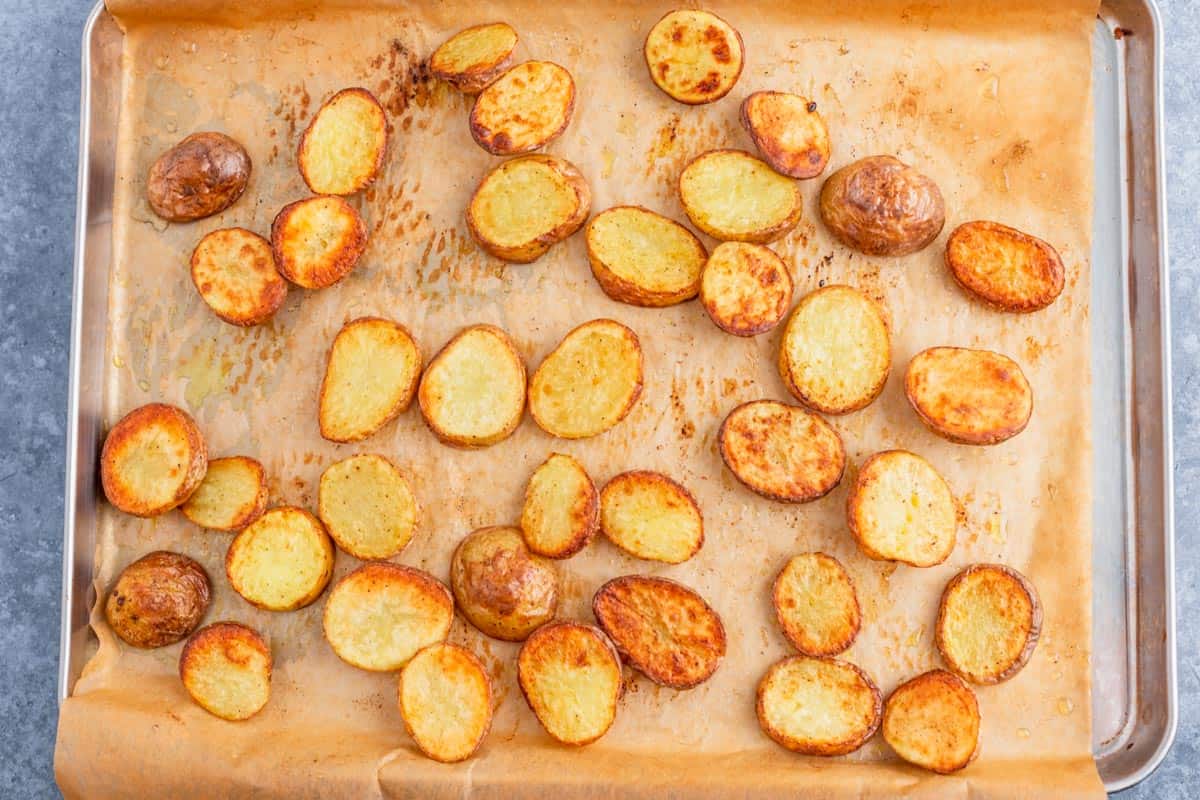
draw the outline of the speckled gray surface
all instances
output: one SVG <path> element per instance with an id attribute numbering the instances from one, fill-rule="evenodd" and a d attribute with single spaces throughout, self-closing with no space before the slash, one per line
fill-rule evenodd
<path id="1" fill-rule="evenodd" d="M 0 798 L 57 797 L 51 767 L 56 716 L 55 683 L 58 655 L 60 561 L 65 421 L 77 141 L 80 34 L 91 0 L 0 0 L 0 232 L 0 505 L 0 742 Z M 1183 800 L 1200 795 L 1200 679 L 1196 656 L 1200 635 L 1200 537 L 1200 319 L 1200 80 L 1200 0 L 1160 0 L 1167 34 L 1166 93 L 1175 396 L 1174 401 L 1181 721 L 1175 746 L 1160 769 L 1145 782 L 1119 797 Z"/>

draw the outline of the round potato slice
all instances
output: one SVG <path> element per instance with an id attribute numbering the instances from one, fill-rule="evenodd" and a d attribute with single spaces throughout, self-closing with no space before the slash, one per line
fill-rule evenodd
<path id="1" fill-rule="evenodd" d="M 286 279 L 303 288 L 320 289 L 337 283 L 354 269 L 366 247 L 367 239 L 366 225 L 357 210 L 344 199 L 336 196 L 320 196 L 290 203 L 278 213 L 272 224 L 272 244 L 278 270 Z"/>
<path id="2" fill-rule="evenodd" d="M 679 183 L 680 198 L 687 216 L 702 231 L 719 240 L 758 243 L 768 243 L 781 237 L 796 226 L 801 216 L 802 198 L 796 182 L 777 173 L 766 163 L 745 152 L 737 150 L 714 150 L 700 155 L 683 169 Z"/>
<path id="3" fill-rule="evenodd" d="M 618 547 L 635 557 L 675 564 L 688 560 L 700 550 L 704 541 L 704 532 L 701 512 L 690 492 L 672 479 L 660 473 L 649 471 L 629 471 L 613 477 L 600 493 L 600 524 L 605 536 Z"/>
<path id="4" fill-rule="evenodd" d="M 270 243 L 261 236 L 242 228 L 228 228 L 214 231 L 205 236 L 195 248 L 191 257 L 191 276 L 200 296 L 219 318 L 228 323 L 246 327 L 260 324 L 271 318 L 283 304 L 287 295 L 287 283 L 277 271 Z"/>
<path id="5" fill-rule="evenodd" d="M 460 91 L 471 95 L 481 91 L 509 67 L 518 39 L 518 33 L 507 23 L 499 22 L 470 27 L 457 33 L 438 47 L 430 57 L 429 64 L 430 74 L 435 78 L 446 81 Z"/>
<path id="6" fill-rule="evenodd" d="M 917 567 L 927 567 L 942 563 L 952 552 L 956 541 L 957 511 L 953 496 L 944 479 L 925 459 L 908 451 L 893 450 L 874 454 L 862 465 L 847 499 L 847 523 L 863 553 L 872 559 L 897 561 Z"/>
<path id="7" fill-rule="evenodd" d="M 187 556 L 167 551 L 155 551 L 129 564 L 121 573 L 108 596 L 105 606 L 105 615 L 110 627 L 125 642 L 138 648 L 157 648 L 180 641 L 194 631 L 206 613 L 211 599 L 211 583 L 202 565 Z"/>
<path id="8" fill-rule="evenodd" d="M 588 256 L 593 273 L 604 292 L 612 299 L 638 306 L 661 307 L 676 304 L 695 297 L 699 290 L 700 277 L 707 255 L 705 248 L 696 236 L 680 224 L 645 208 L 632 206 L 620 206 L 606 210 L 592 219 L 586 230 Z"/>
<path id="9" fill-rule="evenodd" d="M 786 314 L 792 298 L 793 284 L 789 271 L 781 258 L 764 245 L 737 242 L 723 242 L 714 249 L 704 267 L 699 290 L 701 302 L 712 321 L 723 330 L 737 336 L 754 336 L 771 330 Z"/>
<path id="10" fill-rule="evenodd" d="M 1025 313 L 1048 307 L 1061 293 L 1065 282 L 1065 270 L 1059 254 L 1050 244 L 1033 236 L 996 222 L 975 221 L 962 224 L 952 232 L 947 242 L 945 262 L 953 277 L 966 291 L 998 310 Z"/>
<path id="11" fill-rule="evenodd" d="M 406 328 L 394 321 L 366 316 L 347 323 L 336 336 L 330 350 L 320 392 L 319 423 L 322 438 L 338 442 L 353 442 L 365 439 L 396 418 L 408 408 L 416 391 L 422 368 L 421 352 Z"/>
<path id="12" fill-rule="evenodd" d="M 160 403 L 152 403 L 135 409 L 122 418 L 107 434 L 101 453 L 101 480 L 106 499 L 121 511 L 140 517 L 153 517 L 177 507 L 190 497 L 203 480 L 208 464 L 206 445 L 193 417 L 177 407 Z"/>
<path id="13" fill-rule="evenodd" d="M 586 547 L 599 528 L 599 495 L 591 478 L 577 460 L 567 454 L 553 453 L 533 473 L 527 486 L 521 520 L 521 528 L 526 544 L 532 552 L 542 556 L 558 559 L 568 558 Z"/>
<path id="14" fill-rule="evenodd" d="M 196 631 L 183 647 L 179 664 L 179 673 L 185 689 L 196 703 L 211 714 L 228 721 L 238 721 L 250 718 L 259 712 L 269 700 L 273 661 L 269 646 L 260 634 L 248 627 L 234 622 L 218 622 Z"/>
<path id="15" fill-rule="evenodd" d="M 827 414 L 845 414 L 864 408 L 882 392 L 890 371 L 891 355 L 890 335 L 881 308 L 874 300 L 849 286 L 831 285 L 816 290 L 803 298 L 797 305 L 786 326 L 780 347 L 779 371 L 790 392 L 804 405 Z"/>
<path id="16" fill-rule="evenodd" d="M 900 757 L 913 764 L 938 773 L 951 773 L 968 765 L 978 754 L 980 717 L 977 700 L 971 689 L 956 676 L 943 670 L 934 670 L 918 676 L 899 686 L 887 699 L 883 713 L 882 730 L 884 738 Z"/>
<path id="17" fill-rule="evenodd" d="M 906 396 L 919 417 L 931 431 L 953 442 L 974 445 L 998 444 L 1025 430 L 1033 410 L 1032 389 L 1020 367 L 1015 361 L 1001 354 L 985 350 L 949 347 L 935 347 L 920 352 L 910 361 L 905 378 Z"/>
<path id="18" fill-rule="evenodd" d="M 465 760 L 476 751 L 490 728 L 492 717 L 492 701 L 491 682 L 483 666 L 474 655 L 462 647 L 447 642 L 428 646 L 415 655 L 401 671 L 398 689 L 398 705 L 406 729 L 422 752 L 434 760 L 447 763 Z"/>
<path id="19" fill-rule="evenodd" d="M 605 734 L 615 719 L 618 700 L 622 691 L 622 674 L 620 658 L 614 646 L 604 633 L 593 626 L 569 621 L 549 623 L 534 631 L 523 644 L 518 655 L 518 680 L 527 702 L 547 733 L 559 742 L 572 745 L 587 745 Z"/>
<path id="20" fill-rule="evenodd" d="M 830 158 L 831 148 L 827 127 L 817 108 L 817 104 L 799 95 L 775 91 L 757 91 L 748 96 L 741 105 L 741 121 L 764 160 L 780 174 L 799 179 L 812 179 L 823 172 Z"/>
<path id="21" fill-rule="evenodd" d="M 904 256 L 921 250 L 936 238 L 944 226 L 945 210 L 943 197 L 933 180 L 892 156 L 875 156 L 860 160 L 842 168 L 829 177 L 822 188 L 819 207 L 822 220 L 834 236 L 846 246 L 872 256 Z"/>
<path id="22" fill-rule="evenodd" d="M 612 641 L 626 662 L 655 682 L 676 689 L 690 689 L 706 681 L 717 669 L 726 652 L 726 634 L 720 617 L 694 590 L 665 578 L 631 575 L 613 579 L 601 586 L 593 597 L 592 608 L 597 621 Z"/>
<path id="23" fill-rule="evenodd" d="M 251 159 L 240 143 L 225 134 L 214 132 L 199 132 L 188 136 L 162 154 L 150 168 L 147 184 L 147 199 L 154 213 L 170 222 L 187 222 L 217 214 L 229 208 L 243 193 L 250 177 L 252 166 Z"/>
<path id="24" fill-rule="evenodd" d="M 479 93 L 470 114 L 470 131 L 473 138 L 483 149 L 495 155 L 517 155 L 539 149 L 562 134 L 571 119 L 575 101 L 575 85 L 571 74 L 558 64 L 545 61 L 528 61 L 512 67 L 497 78 Z"/>
<path id="25" fill-rule="evenodd" d="M 836 431 L 820 417 L 802 408 L 768 400 L 746 402 L 734 409 L 723 422 L 718 435 L 722 459 L 737 479 L 748 488 L 761 495 L 780 502 L 801 503 L 816 500 L 831 491 L 841 480 L 845 466 L 845 454 L 842 440 Z"/>
<path id="26" fill-rule="evenodd" d="M 942 595 L 936 629 L 936 645 L 948 667 L 964 679 L 979 684 L 995 684 L 1012 678 L 1025 666 L 1035 649 L 1040 636 L 1042 621 L 1042 609 L 1035 589 L 1029 580 L 1012 568 L 995 564 L 976 564 L 964 569 L 949 582 Z"/>
<path id="27" fill-rule="evenodd" d="M 374 181 L 383 163 L 388 139 L 388 125 L 385 111 L 373 94 L 364 88 L 355 87 L 341 90 L 332 96 L 320 107 L 302 136 L 298 150 L 297 160 L 302 177 L 313 193 L 320 195 L 350 195 L 362 190 Z"/>
<path id="28" fill-rule="evenodd" d="M 384 559 L 399 553 L 412 538 L 419 515 L 418 505 L 408 482 L 400 471 L 385 457 L 373 454 L 359 454 L 335 463 L 326 469 L 320 479 L 318 491 L 318 515 L 337 546 L 345 552 L 361 560 Z"/>
<path id="29" fill-rule="evenodd" d="M 761 728 L 773 740 L 788 750 L 813 756 L 839 756 L 855 751 L 873 735 L 879 726 L 882 702 L 879 690 L 863 670 L 845 661 L 794 656 L 780 661 L 771 667 L 758 685 L 756 709 Z"/>
<path id="30" fill-rule="evenodd" d="M 798 554 L 791 558 L 777 576 L 773 586 L 773 603 L 777 618 L 788 641 L 802 654 L 813 657 L 834 656 L 848 649 L 857 637 L 861 624 L 861 612 L 854 585 L 842 564 L 832 556 L 818 552 Z"/>
<path id="31" fill-rule="evenodd" d="M 339 657 L 353 666 L 372 671 L 390 671 L 400 669 L 423 648 L 445 640 L 453 620 L 454 604 L 449 590 L 433 576 L 419 569 L 382 561 L 365 564 L 342 578 L 331 590 L 324 609 L 323 626 L 325 638 Z"/>
<path id="32" fill-rule="evenodd" d="M 226 555 L 226 571 L 231 587 L 247 601 L 260 608 L 275 611 L 290 611 L 308 605 L 319 597 L 332 575 L 335 554 L 333 546 L 322 524 L 314 515 L 302 509 L 284 506 L 269 510 L 239 533 L 231 543 Z"/>
<path id="33" fill-rule="evenodd" d="M 476 530 L 462 540 L 453 554 L 451 565 L 451 584 L 459 610 L 468 621 L 486 635 L 506 641 L 523 641 L 537 628 L 553 618 L 558 604 L 558 574 L 552 563 L 530 552 L 519 528 L 496 526 Z"/>
<path id="34" fill-rule="evenodd" d="M 644 46 L 644 55 L 652 80 L 661 90 L 679 102 L 691 105 L 710 103 L 724 97 L 736 84 L 744 66 L 744 46 L 740 34 L 727 22 L 711 12 L 691 9 L 680 9 L 668 13 L 654 25 L 647 36 Z"/>
<path id="35" fill-rule="evenodd" d="M 235 456 L 210 461 L 204 479 L 191 496 L 179 508 L 191 522 L 211 530 L 239 531 L 257 519 L 264 513 L 268 499 L 268 491 L 264 467 L 257 460 L 243 456 Z"/>

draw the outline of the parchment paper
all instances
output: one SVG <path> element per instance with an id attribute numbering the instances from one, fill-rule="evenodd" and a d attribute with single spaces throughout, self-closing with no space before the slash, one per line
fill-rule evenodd
<path id="1" fill-rule="evenodd" d="M 933 797 L 1098 796 L 1102 791 L 1090 753 L 1090 486 L 1088 315 L 1092 171 L 1090 40 L 1096 0 L 918 3 L 806 0 L 710 3 L 744 35 L 748 65 L 730 96 L 695 109 L 674 103 L 651 84 L 642 59 L 642 37 L 669 5 L 658 2 L 329 3 L 323 8 L 281 0 L 236 4 L 108 0 L 127 33 L 114 211 L 106 424 L 139 404 L 161 399 L 193 412 L 214 456 L 249 453 L 271 474 L 271 502 L 313 507 L 322 469 L 354 452 L 382 452 L 404 468 L 424 509 L 418 534 L 397 560 L 447 579 L 450 551 L 474 527 L 516 522 L 527 476 L 553 449 L 577 455 L 599 484 L 627 468 L 661 469 L 690 487 L 704 512 L 707 540 L 698 556 L 677 567 L 634 560 L 601 539 L 562 566 L 563 616 L 590 620 L 590 596 L 603 580 L 625 573 L 664 574 L 694 587 L 723 615 L 730 654 L 712 680 L 689 693 L 660 689 L 632 673 L 612 731 L 584 750 L 555 745 L 541 730 L 515 686 L 515 646 L 486 639 L 458 620 L 450 637 L 481 655 L 495 679 L 497 709 L 492 732 L 475 758 L 452 767 L 423 759 L 404 732 L 395 704 L 395 675 L 362 672 L 339 661 L 321 637 L 322 600 L 294 614 L 255 610 L 228 588 L 222 561 L 231 536 L 197 529 L 177 513 L 141 521 L 102 504 L 95 585 L 101 597 L 129 560 L 163 547 L 200 559 L 212 575 L 216 598 L 206 620 L 242 620 L 269 637 L 276 661 L 270 704 L 244 723 L 221 722 L 189 701 L 176 675 L 180 644 L 148 653 L 122 646 L 94 613 L 98 650 L 61 710 L 55 772 L 69 797 L 505 797 L 710 796 Z M 573 122 L 547 149 L 576 163 L 592 185 L 595 210 L 635 202 L 685 221 L 674 186 L 685 161 L 712 147 L 752 148 L 736 119 L 740 101 L 754 89 L 796 90 L 817 101 L 832 131 L 833 170 L 861 156 L 891 152 L 934 177 L 947 199 L 947 230 L 923 253 L 897 260 L 866 258 L 834 244 L 815 218 L 820 181 L 804 182 L 805 216 L 796 230 L 774 245 L 794 271 L 798 297 L 822 284 L 846 281 L 883 300 L 893 327 L 893 370 L 883 395 L 864 411 L 830 420 L 845 438 L 850 466 L 840 488 L 818 502 L 796 507 L 764 500 L 740 486 L 720 462 L 714 438 L 723 416 L 743 400 L 788 397 L 774 367 L 779 332 L 746 341 L 718 331 L 695 301 L 657 311 L 613 303 L 596 286 L 579 234 L 530 266 L 507 266 L 479 251 L 467 234 L 463 212 L 476 182 L 496 162 L 468 136 L 468 99 L 426 78 L 421 61 L 455 29 L 501 18 L 522 35 L 517 57 L 553 59 L 572 70 L 578 93 Z M 878 735 L 855 755 L 828 760 L 799 757 L 769 742 L 754 720 L 754 689 L 767 666 L 790 652 L 769 610 L 769 583 L 788 555 L 816 548 L 842 559 L 856 582 L 864 614 L 863 632 L 845 657 L 862 666 L 884 690 L 940 663 L 931 640 L 937 600 L 946 581 L 967 563 L 1000 560 L 1032 578 L 1046 607 L 1043 638 L 1028 666 L 1012 682 L 977 689 L 983 717 L 981 759 L 959 774 L 942 778 L 900 763 Z M 639 332 L 646 357 L 645 394 L 626 421 L 601 437 L 577 442 L 553 440 L 527 419 L 510 439 L 482 451 L 458 451 L 437 443 L 414 408 L 365 443 L 337 446 L 318 437 L 316 399 L 327 347 L 343 322 L 368 313 L 396 319 L 410 328 L 427 359 L 464 324 L 491 322 L 509 331 L 532 369 L 570 328 L 588 319 L 611 316 Z M 333 289 L 293 292 L 272 323 L 247 331 L 221 323 L 204 306 L 189 280 L 187 256 L 205 232 L 235 224 L 265 233 L 281 205 L 307 195 L 294 163 L 298 136 L 324 97 L 352 84 L 368 87 L 387 105 L 394 135 L 382 175 L 356 203 L 368 219 L 371 243 L 358 269 Z M 894 446 L 922 453 L 946 476 L 961 506 L 958 546 L 947 562 L 931 569 L 890 566 L 861 556 L 844 526 L 845 491 L 863 458 Z M 1036 409 L 1026 432 L 997 447 L 951 445 L 924 430 L 902 396 L 903 371 L 914 352 L 942 344 L 988 347 L 1016 357 L 1033 385 Z M 993 313 L 963 296 L 941 264 L 945 237 L 956 224 L 976 218 L 999 219 L 1052 241 L 1066 261 L 1068 288 L 1050 309 L 1027 316 Z M 155 156 L 197 129 L 226 131 L 246 145 L 255 167 L 245 196 L 222 216 L 169 227 L 150 214 L 143 179 Z M 339 553 L 335 580 L 358 564 Z"/>

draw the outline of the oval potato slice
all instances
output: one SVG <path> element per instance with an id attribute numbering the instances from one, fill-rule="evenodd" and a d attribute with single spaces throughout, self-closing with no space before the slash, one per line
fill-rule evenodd
<path id="1" fill-rule="evenodd" d="M 469 27 L 457 33 L 438 47 L 431 56 L 429 62 L 430 74 L 435 78 L 446 81 L 460 91 L 470 94 L 478 93 L 509 67 L 512 55 L 518 40 L 518 33 L 507 23 L 499 22 Z"/>
<path id="2" fill-rule="evenodd" d="M 510 68 L 480 92 L 470 113 L 470 132 L 475 141 L 486 151 L 495 155 L 515 155 L 537 150 L 562 134 L 571 119 L 575 102 L 575 85 L 571 74 L 560 65 L 546 61 L 528 61 Z"/>
<path id="3" fill-rule="evenodd" d="M 796 226 L 801 216 L 802 198 L 796 182 L 773 171 L 768 164 L 743 151 L 726 149 L 709 151 L 695 158 L 682 171 L 679 183 L 680 198 L 687 216 L 702 231 L 719 240 L 758 243 L 768 243 L 781 237 Z"/>
<path id="4" fill-rule="evenodd" d="M 141 517 L 152 517 L 166 512 L 185 502 L 201 483 L 206 473 L 208 462 L 205 442 L 193 418 L 183 410 L 167 404 L 151 403 L 135 409 L 124 416 L 107 434 L 101 453 L 101 482 L 106 497 L 112 505 L 124 512 Z"/>
<path id="5" fill-rule="evenodd" d="M 403 550 L 412 538 L 419 515 L 419 508 L 409 483 L 393 463 L 379 454 L 358 454 L 332 464 L 321 475 L 318 491 L 318 515 L 337 546 L 345 552 L 362 560 L 389 558 Z"/>
<path id="6" fill-rule="evenodd" d="M 823 184 L 819 205 L 820 217 L 832 234 L 846 246 L 872 256 L 905 256 L 923 249 L 939 235 L 945 223 L 944 197 L 932 179 L 891 156 L 874 156 L 859 160 L 838 170 Z"/>
<path id="7" fill-rule="evenodd" d="M 895 689 L 885 703 L 882 725 L 883 737 L 901 758 L 923 768 L 942 774 L 954 772 L 968 765 L 978 755 L 980 719 L 978 704 L 974 693 L 959 677 L 943 670 L 932 670 L 912 679 Z"/>
<path id="8" fill-rule="evenodd" d="M 824 119 L 817 110 L 817 104 L 799 95 L 775 91 L 757 91 L 748 96 L 741 106 L 740 118 L 761 156 L 776 171 L 783 175 L 798 179 L 810 179 L 818 176 L 827 166 L 831 153 L 830 138 Z"/>
<path id="9" fill-rule="evenodd" d="M 773 606 L 785 637 L 800 653 L 812 657 L 826 657 L 836 655 L 851 647 L 861 627 L 861 612 L 853 582 L 843 566 L 836 558 L 819 551 L 795 555 L 786 563 L 773 584 Z"/>
<path id="10" fill-rule="evenodd" d="M 594 217 L 587 227 L 586 240 L 589 261 L 594 275 L 604 292 L 612 299 L 638 306 L 661 307 L 672 305 L 695 297 L 699 290 L 700 276 L 708 253 L 698 238 L 683 226 L 655 212 L 637 206 L 619 206 L 607 210 Z"/>
<path id="11" fill-rule="evenodd" d="M 332 574 L 335 554 L 333 544 L 318 518 L 301 508 L 284 506 L 269 510 L 239 533 L 230 544 L 225 559 L 226 573 L 232 588 L 247 601 L 260 608 L 275 611 L 290 611 L 309 605 L 321 595 Z"/>
<path id="12" fill-rule="evenodd" d="M 182 648 L 179 664 L 179 674 L 185 688 L 193 700 L 206 711 L 224 720 L 238 721 L 250 718 L 259 712 L 269 700 L 273 661 L 269 646 L 260 634 L 248 627 L 234 622 L 218 622 L 196 631 Z"/>
<path id="13" fill-rule="evenodd" d="M 952 552 L 956 542 L 957 510 L 953 496 L 944 479 L 925 459 L 909 451 L 893 450 L 874 454 L 862 465 L 847 498 L 847 524 L 864 554 L 873 559 L 897 561 L 917 567 L 927 567 L 942 563 Z"/>
<path id="14" fill-rule="evenodd" d="M 1033 653 L 1039 640 L 1042 623 L 1042 609 L 1036 590 L 1028 579 L 1012 568 L 996 564 L 976 564 L 966 568 L 949 582 L 942 595 L 935 634 L 937 648 L 950 669 L 964 679 L 979 684 L 995 684 L 1012 678 L 1024 667 Z"/>
<path id="15" fill-rule="evenodd" d="M 155 551 L 129 564 L 120 574 L 105 602 L 105 617 L 113 632 L 128 644 L 141 648 L 157 648 L 180 641 L 193 632 L 202 620 L 210 605 L 212 590 L 208 575 L 202 565 L 185 555 L 166 551 Z"/>
<path id="16" fill-rule="evenodd" d="M 520 529 L 500 526 L 477 529 L 462 540 L 453 554 L 451 564 L 451 585 L 459 610 L 468 621 L 487 636 L 508 641 L 523 641 L 538 627 L 552 619 L 558 604 L 558 577 L 556 569 L 549 561 L 531 553 L 525 543 Z"/>
<path id="17" fill-rule="evenodd" d="M 905 378 L 906 396 L 919 417 L 931 431 L 953 442 L 974 445 L 998 444 L 1025 430 L 1033 410 L 1032 389 L 1019 365 L 1005 355 L 985 350 L 950 347 L 935 347 L 920 352 L 910 361 Z"/>
<path id="18" fill-rule="evenodd" d="M 748 488 L 765 497 L 783 502 L 800 503 L 816 500 L 831 491 L 841 480 L 845 466 L 845 453 L 841 437 L 826 421 L 805 409 L 769 400 L 759 400 L 742 404 L 730 412 L 722 424 L 718 436 L 722 459 L 737 479 Z"/>
<path id="19" fill-rule="evenodd" d="M 219 318 L 228 323 L 241 326 L 258 325 L 270 319 L 285 302 L 287 294 L 287 283 L 277 270 L 270 243 L 261 236 L 242 228 L 228 228 L 210 232 L 197 245 L 191 256 L 191 277 L 202 299 Z"/>
<path id="20" fill-rule="evenodd" d="M 879 690 L 863 670 L 846 661 L 792 656 L 774 664 L 758 684 L 756 710 L 761 728 L 773 740 L 788 750 L 813 756 L 841 756 L 857 750 L 873 735 L 879 726 L 882 702 Z"/>
<path id="21" fill-rule="evenodd" d="M 600 494 L 600 522 L 603 533 L 616 546 L 635 557 L 675 564 L 688 560 L 700 550 L 704 541 L 703 519 L 699 507 L 687 489 L 667 476 L 656 472 L 640 470 L 618 474 L 606 484 Z"/>
<path id="22" fill-rule="evenodd" d="M 260 517 L 265 511 L 268 499 L 268 491 L 264 467 L 256 460 L 243 455 L 211 460 L 203 481 L 180 508 L 185 517 L 194 523 L 210 530 L 239 531 Z"/>
<path id="23" fill-rule="evenodd" d="M 477 750 L 490 728 L 492 717 L 492 695 L 490 678 L 479 660 L 466 649 L 454 644 L 442 643 L 431 645 L 418 652 L 401 671 L 398 686 L 398 706 L 407 731 L 424 754 L 437 761 L 449 763 L 465 760 Z"/>
<path id="24" fill-rule="evenodd" d="M 532 633 L 519 650 L 517 664 L 519 685 L 530 707 L 547 733 L 559 742 L 579 746 L 591 743 L 605 734 L 615 719 L 618 700 L 623 688 L 621 662 L 615 647 L 603 632 L 594 626 L 568 621 L 547 623 Z"/>
<path id="25" fill-rule="evenodd" d="M 1049 306 L 1062 292 L 1065 282 L 1065 270 L 1059 254 L 1048 242 L 996 222 L 972 221 L 961 225 L 952 232 L 947 242 L 945 262 L 951 274 L 961 287 L 985 303 L 999 310 L 1022 313 L 1035 311 Z"/>
<path id="26" fill-rule="evenodd" d="M 305 289 L 321 289 L 337 283 L 354 269 L 366 248 L 368 230 L 358 211 L 343 198 L 335 196 L 318 196 L 288 204 L 277 215 L 272 224 L 271 238 L 278 271 L 288 280 Z"/>
<path id="27" fill-rule="evenodd" d="M 230 136 L 216 132 L 198 132 L 188 136 L 162 154 L 152 165 L 147 179 L 147 200 L 152 210 L 159 216 L 171 222 L 188 222 L 220 213 L 234 204 L 244 192 L 252 171 L 252 162 L 244 147 Z"/>
<path id="28" fill-rule="evenodd" d="M 374 181 L 383 163 L 388 139 L 388 122 L 384 110 L 374 95 L 364 88 L 356 87 L 341 90 L 328 99 L 318 110 L 302 136 L 298 148 L 297 161 L 303 179 L 315 195 L 349 195 L 361 191 Z"/>
<path id="29" fill-rule="evenodd" d="M 599 495 L 592 480 L 579 462 L 570 455 L 553 452 L 533 473 L 527 485 L 521 520 L 521 528 L 527 545 L 532 552 L 545 557 L 559 559 L 568 558 L 586 547 L 599 528 Z"/>
<path id="30" fill-rule="evenodd" d="M 724 97 L 736 84 L 744 65 L 744 46 L 740 34 L 727 22 L 711 12 L 691 9 L 680 9 L 668 13 L 653 26 L 644 42 L 644 55 L 652 80 L 663 91 L 677 101 L 691 105 L 709 103 Z"/>
<path id="31" fill-rule="evenodd" d="M 792 278 L 783 260 L 770 249 L 762 245 L 738 242 L 723 242 L 713 250 L 704 267 L 699 290 L 702 303 L 711 320 L 723 330 L 737 336 L 753 336 L 772 330 L 785 315 L 791 303 L 793 288 Z"/>
<path id="32" fill-rule="evenodd" d="M 321 386 L 318 417 L 322 438 L 337 442 L 356 442 L 367 438 L 396 418 L 408 408 L 416 391 L 422 368 L 422 360 L 419 348 L 405 327 L 393 321 L 374 317 L 364 317 L 346 323 L 336 336 L 330 349 Z"/>

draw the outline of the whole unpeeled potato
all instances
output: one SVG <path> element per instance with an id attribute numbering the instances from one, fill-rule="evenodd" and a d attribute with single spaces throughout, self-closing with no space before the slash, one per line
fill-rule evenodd
<path id="1" fill-rule="evenodd" d="M 190 635 L 198 626 L 207 611 L 211 597 L 211 586 L 207 573 L 198 562 L 181 554 L 165 551 L 155 551 L 128 565 L 118 578 L 106 601 L 105 612 L 108 623 L 115 633 L 127 643 L 140 648 L 155 648 L 175 643 Z"/>
<path id="2" fill-rule="evenodd" d="M 250 158 L 243 146 L 227 135 L 215 132 L 200 132 L 188 136 L 162 154 L 150 168 L 147 184 L 147 199 L 155 214 L 172 222 L 187 222 L 216 214 L 231 206 L 242 194 L 248 182 L 252 167 Z"/>
<path id="3" fill-rule="evenodd" d="M 919 251 L 931 243 L 942 230 L 945 220 L 945 203 L 939 188 L 931 178 L 891 156 L 866 157 L 840 169 L 825 182 L 821 192 L 819 207 L 822 220 L 836 238 L 847 246 L 871 256 L 903 256 Z"/>
<path id="4" fill-rule="evenodd" d="M 530 552 L 519 529 L 512 527 L 490 527 L 477 530 L 464 538 L 453 555 L 451 569 L 451 585 L 459 609 L 471 624 L 487 635 L 507 641 L 522 641 L 538 627 L 553 618 L 558 603 L 558 575 L 551 562 Z"/>

